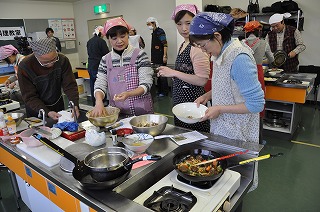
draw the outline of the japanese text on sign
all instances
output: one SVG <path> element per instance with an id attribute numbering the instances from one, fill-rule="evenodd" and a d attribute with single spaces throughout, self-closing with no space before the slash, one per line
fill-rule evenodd
<path id="1" fill-rule="evenodd" d="M 25 32 L 24 27 L 0 27 L 0 40 L 14 40 L 14 37 L 25 37 Z"/>

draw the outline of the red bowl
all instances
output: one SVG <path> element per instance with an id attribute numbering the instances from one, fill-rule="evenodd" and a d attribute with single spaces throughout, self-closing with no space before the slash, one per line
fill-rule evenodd
<path id="1" fill-rule="evenodd" d="M 133 129 L 129 128 L 121 128 L 117 130 L 116 129 L 117 136 L 122 136 L 129 135 L 133 133 Z"/>

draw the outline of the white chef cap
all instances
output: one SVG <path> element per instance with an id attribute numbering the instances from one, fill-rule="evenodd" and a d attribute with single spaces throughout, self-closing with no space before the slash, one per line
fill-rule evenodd
<path id="1" fill-rule="evenodd" d="M 270 25 L 276 23 L 281 22 L 284 18 L 288 18 L 292 15 L 290 13 L 286 13 L 282 14 L 277 13 L 273 15 L 269 18 L 269 23 Z"/>
<path id="2" fill-rule="evenodd" d="M 156 18 L 152 17 L 149 17 L 146 22 L 148 23 L 151 22 L 149 23 L 154 22 L 156 23 L 156 27 L 159 27 L 159 24 Z"/>
<path id="3" fill-rule="evenodd" d="M 104 37 L 103 31 L 104 27 L 102 26 L 97 26 L 94 31 L 93 34 L 94 36 L 94 34 L 99 35 L 100 32 Z"/>

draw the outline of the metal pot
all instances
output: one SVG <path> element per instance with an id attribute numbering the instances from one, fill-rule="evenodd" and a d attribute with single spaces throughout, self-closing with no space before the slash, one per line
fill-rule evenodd
<path id="1" fill-rule="evenodd" d="M 74 178 L 80 182 L 81 182 L 85 179 L 90 175 L 92 177 L 91 181 L 101 182 L 105 182 L 110 181 L 120 183 L 120 179 L 124 180 L 124 175 L 128 175 L 131 170 L 133 164 L 140 161 L 145 160 L 160 160 L 162 156 L 154 155 L 150 155 L 145 157 L 141 157 L 133 160 L 126 154 L 126 150 L 120 151 L 116 152 L 106 148 L 99 149 L 92 152 L 87 155 L 83 161 L 78 160 L 77 158 L 66 151 L 48 139 L 36 133 L 32 135 L 40 141 L 64 157 L 65 157 L 75 164 L 75 166 L 72 172 Z"/>

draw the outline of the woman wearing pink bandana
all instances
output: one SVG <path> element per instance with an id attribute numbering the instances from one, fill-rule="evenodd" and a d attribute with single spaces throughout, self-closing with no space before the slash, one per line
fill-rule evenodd
<path id="1" fill-rule="evenodd" d="M 189 102 L 194 102 L 197 98 L 205 93 L 204 87 L 209 78 L 210 69 L 209 56 L 198 48 L 191 46 L 189 39 L 189 32 L 190 24 L 193 18 L 198 12 L 197 7 L 193 4 L 183 4 L 177 6 L 173 12 L 171 19 L 175 22 L 179 34 L 184 38 L 184 42 L 180 46 L 176 61 L 174 70 L 168 67 L 164 66 L 159 67 L 158 76 L 167 77 L 173 77 L 173 83 L 172 89 L 173 95 L 173 106 L 174 106 L 180 103 Z M 176 126 L 178 126 L 198 131 L 209 132 L 210 126 L 209 121 L 206 121 L 193 124 L 187 124 L 174 117 L 174 122 Z"/>
<path id="2" fill-rule="evenodd" d="M 10 76 L 4 83 L 8 88 L 12 89 L 11 95 L 10 98 L 12 99 L 20 102 L 23 103 L 23 101 L 21 95 L 20 89 L 18 85 L 17 76 L 17 72 L 19 63 L 23 60 L 25 56 L 21 54 L 20 55 L 18 51 L 14 46 L 10 45 L 0 46 L 0 60 L 4 60 L 5 61 L 9 64 L 11 64 L 14 66 L 15 74 L 15 75 Z"/>
<path id="3" fill-rule="evenodd" d="M 112 47 L 112 51 L 102 57 L 98 70 L 97 79 L 94 86 L 94 95 L 96 99 L 96 104 L 91 114 L 93 116 L 102 116 L 106 114 L 103 102 L 104 98 L 108 91 L 110 105 L 120 108 L 122 114 L 129 115 L 137 115 L 153 113 L 153 104 L 150 92 L 153 82 L 153 71 L 149 60 L 146 53 L 142 50 L 134 47 L 129 44 L 129 29 L 128 25 L 124 19 L 119 17 L 106 21 L 104 28 L 104 32 Z"/>

